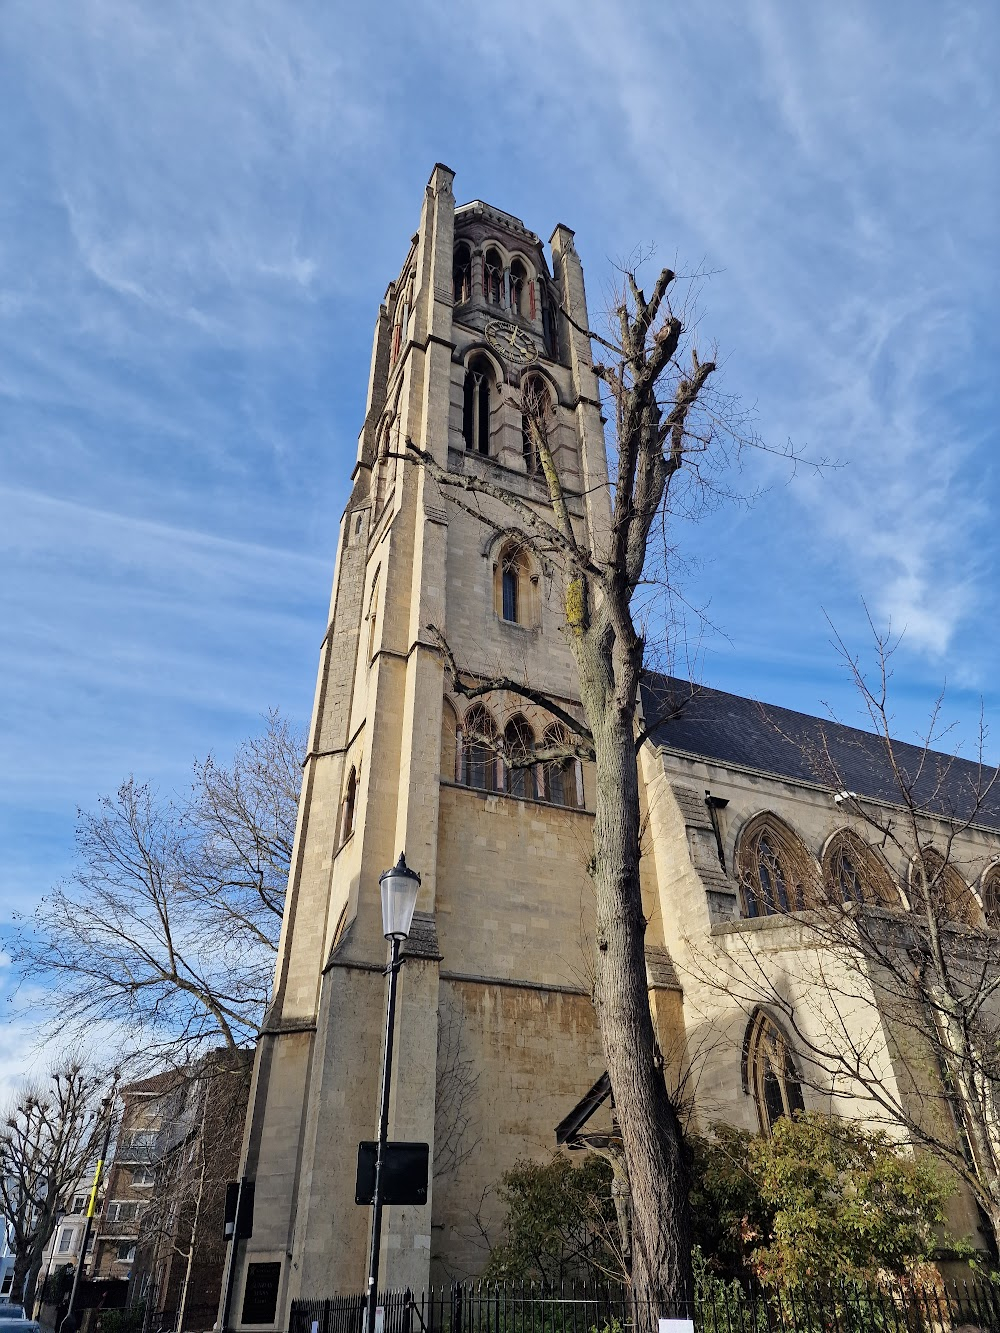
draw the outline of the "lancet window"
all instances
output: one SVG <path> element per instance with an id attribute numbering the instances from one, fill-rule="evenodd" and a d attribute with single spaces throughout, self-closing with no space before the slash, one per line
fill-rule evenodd
<path id="1" fill-rule="evenodd" d="M 544 799 L 554 804 L 576 808 L 581 804 L 578 788 L 578 762 L 573 756 L 567 755 L 547 760 L 543 766 L 543 785 Z M 543 739 L 542 748 L 558 747 L 567 744 L 566 734 L 562 727 L 555 725 L 547 730 Z"/>
<path id="2" fill-rule="evenodd" d="M 814 902 L 816 895 L 816 876 L 811 857 L 805 847 L 794 833 L 772 814 L 762 814 L 752 819 L 741 835 L 737 856 L 737 871 L 743 897 L 743 914 L 749 918 L 801 910 Z"/>
<path id="3" fill-rule="evenodd" d="M 494 387 L 492 366 L 485 356 L 479 355 L 471 358 L 466 372 L 464 394 L 463 433 L 467 450 L 484 455 L 490 454 L 491 399 Z"/>
<path id="4" fill-rule="evenodd" d="M 779 1118 L 788 1117 L 805 1110 L 800 1080 L 797 1074 L 788 1041 L 775 1022 L 765 1013 L 758 1011 L 748 1027 L 745 1051 L 746 1090 L 754 1096 L 761 1132 L 768 1135 Z"/>
<path id="5" fill-rule="evenodd" d="M 544 440 L 548 443 L 551 420 L 551 399 L 547 389 L 539 376 L 527 376 L 522 385 L 522 450 L 526 469 L 530 475 L 537 475 L 542 468 L 536 439 L 532 427 L 542 432 Z"/>
<path id="6" fill-rule="evenodd" d="M 510 307 L 513 312 L 523 315 L 527 315 L 528 295 L 528 275 L 524 263 L 519 259 L 513 259 L 509 271 Z"/>
<path id="7" fill-rule="evenodd" d="M 342 805 L 341 828 L 340 844 L 346 842 L 354 833 L 357 791 L 357 775 L 356 768 L 352 766 L 348 778 Z"/>
<path id="8" fill-rule="evenodd" d="M 466 716 L 463 729 L 462 764 L 462 780 L 465 786 L 493 792 L 498 790 L 497 774 L 499 745 L 496 727 L 488 710 L 482 704 L 472 707 Z"/>
<path id="9" fill-rule="evenodd" d="M 472 256 L 470 247 L 465 244 L 460 244 L 455 248 L 453 263 L 453 297 L 456 305 L 464 303 L 470 300 L 472 296 Z"/>
<path id="10" fill-rule="evenodd" d="M 484 294 L 487 301 L 496 305 L 504 305 L 504 265 L 503 258 L 497 250 L 492 248 L 486 251 L 483 262 Z"/>
<path id="11" fill-rule="evenodd" d="M 989 928 L 995 930 L 1000 930 L 1000 865 L 994 865 L 984 875 L 981 888 L 982 901 L 986 922 Z"/>
<path id="12" fill-rule="evenodd" d="M 535 746 L 535 738 L 533 730 L 523 717 L 517 716 L 508 723 L 504 731 L 504 746 L 508 761 L 507 791 L 511 796 L 523 799 L 534 799 L 536 795 L 534 766 L 523 763 L 533 753 Z"/>
<path id="13" fill-rule="evenodd" d="M 509 540 L 500 550 L 495 569 L 495 610 L 502 620 L 512 624 L 529 625 L 532 619 L 532 588 L 528 555 L 516 540 Z"/>

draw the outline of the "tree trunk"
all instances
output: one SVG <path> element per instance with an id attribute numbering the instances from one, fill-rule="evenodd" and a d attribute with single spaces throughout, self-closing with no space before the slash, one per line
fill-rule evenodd
<path id="1" fill-rule="evenodd" d="M 628 1171 L 632 1204 L 632 1281 L 637 1329 L 655 1329 L 657 1316 L 684 1317 L 693 1292 L 686 1158 L 680 1122 L 668 1095 L 657 1050 L 647 990 L 644 945 L 645 926 L 639 877 L 640 841 L 638 780 L 632 717 L 610 702 L 601 719 L 594 719 L 597 788 L 594 833 L 594 878 L 596 902 L 596 980 L 594 996 Z"/>

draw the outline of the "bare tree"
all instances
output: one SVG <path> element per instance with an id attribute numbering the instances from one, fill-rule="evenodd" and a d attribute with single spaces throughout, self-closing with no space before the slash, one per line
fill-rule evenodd
<path id="1" fill-rule="evenodd" d="M 779 909 L 791 913 L 798 933 L 796 948 L 782 954 L 780 970 L 745 935 L 728 938 L 725 950 L 699 951 L 698 976 L 750 1007 L 763 1004 L 781 1015 L 801 1057 L 803 1079 L 825 1093 L 867 1100 L 872 1118 L 944 1164 L 967 1185 L 1000 1246 L 1000 870 L 996 836 L 1000 823 L 998 770 L 984 761 L 985 732 L 981 726 L 976 760 L 943 754 L 940 697 L 920 745 L 904 744 L 893 737 L 890 697 L 891 659 L 898 640 L 874 631 L 876 654 L 872 673 L 837 639 L 870 721 L 873 733 L 823 729 L 807 756 L 817 781 L 834 791 L 845 825 L 827 847 L 821 871 L 804 874 Z"/>
<path id="2" fill-rule="evenodd" d="M 82 1175 L 92 1165 L 111 1105 L 109 1099 L 102 1103 L 101 1095 L 109 1083 L 105 1075 L 69 1061 L 54 1068 L 39 1084 L 26 1084 L 7 1106 L 0 1129 L 0 1210 L 6 1218 L 15 1255 L 12 1292 L 30 1310 L 33 1301 L 42 1253 L 52 1235 L 60 1212 L 65 1211 Z"/>
<path id="3" fill-rule="evenodd" d="M 227 769 L 211 757 L 196 764 L 191 796 L 180 804 L 161 799 L 151 788 L 129 777 L 114 796 L 102 798 L 96 811 L 79 813 L 76 872 L 42 901 L 17 940 L 12 956 L 25 976 L 49 986 L 41 1004 L 51 1012 L 50 1031 L 83 1030 L 98 1022 L 127 1032 L 127 1049 L 138 1056 L 184 1060 L 221 1040 L 229 1050 L 252 1044 L 269 994 L 295 826 L 302 744 L 287 723 L 272 712 L 261 735 L 244 742 Z"/>
<path id="4" fill-rule="evenodd" d="M 562 313 L 585 361 L 594 342 L 604 358 L 594 368 L 604 390 L 606 414 L 613 424 L 614 475 L 610 487 L 607 528 L 589 547 L 579 536 L 549 442 L 550 424 L 543 397 L 524 391 L 521 405 L 538 473 L 546 482 L 546 502 L 520 499 L 486 476 L 450 471 L 408 439 L 404 458 L 425 468 L 451 503 L 532 553 L 561 582 L 562 620 L 578 669 L 582 717 L 515 672 L 487 677 L 464 670 L 439 627 L 430 626 L 442 652 L 454 692 L 472 698 L 499 690 L 539 704 L 565 728 L 565 741 L 548 742 L 527 754 L 503 753 L 511 767 L 558 762 L 572 756 L 593 761 L 597 774 L 591 869 L 597 908 L 594 996 L 621 1132 L 632 1202 L 632 1284 L 652 1301 L 636 1308 L 679 1309 L 691 1293 L 690 1225 L 681 1123 L 665 1085 L 648 1002 L 644 953 L 645 922 L 639 880 L 641 822 L 637 768 L 637 690 L 646 654 L 646 636 L 638 621 L 649 608 L 649 593 L 670 590 L 674 569 L 670 520 L 702 502 L 731 446 L 742 447 L 733 405 L 708 390 L 716 361 L 698 357 L 682 310 L 671 303 L 676 274 L 664 267 L 647 297 L 628 268 L 616 301 L 613 335 L 604 337 L 575 323 L 565 308 Z"/>

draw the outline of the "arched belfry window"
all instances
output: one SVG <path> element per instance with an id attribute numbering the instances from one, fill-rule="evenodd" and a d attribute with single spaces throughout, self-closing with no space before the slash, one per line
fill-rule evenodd
<path id="1" fill-rule="evenodd" d="M 496 305 L 504 305 L 504 261 L 499 251 L 494 248 L 490 248 L 485 253 L 483 262 L 484 270 L 484 295 L 487 301 Z"/>
<path id="2" fill-rule="evenodd" d="M 531 755 L 535 747 L 535 738 L 533 730 L 523 717 L 517 716 L 508 723 L 504 731 L 504 747 L 508 762 L 507 792 L 512 796 L 523 799 L 534 799 L 536 795 L 534 766 L 524 763 Z"/>
<path id="3" fill-rule="evenodd" d="M 522 382 L 521 397 L 522 421 L 522 450 L 526 469 L 532 476 L 540 472 L 541 464 L 535 431 L 540 431 L 546 444 L 549 444 L 552 413 L 551 397 L 543 380 L 538 375 L 530 375 Z"/>
<path id="4" fill-rule="evenodd" d="M 981 892 L 983 909 L 987 926 L 994 930 L 1000 930 L 1000 865 L 995 865 L 986 871 L 982 881 Z"/>
<path id="5" fill-rule="evenodd" d="M 492 792 L 498 790 L 497 772 L 499 744 L 497 730 L 489 711 L 483 705 L 475 705 L 466 715 L 463 727 L 462 762 L 462 782 L 469 787 Z"/>
<path id="6" fill-rule="evenodd" d="M 484 455 L 490 455 L 491 398 L 494 391 L 493 371 L 489 360 L 483 355 L 471 357 L 466 372 L 464 394 L 463 431 L 466 449 Z"/>
<path id="7" fill-rule="evenodd" d="M 531 577 L 531 567 L 527 553 L 517 541 L 512 539 L 506 542 L 499 551 L 495 568 L 494 596 L 496 614 L 507 623 L 528 626 L 534 624 L 534 588 Z"/>
<path id="8" fill-rule="evenodd" d="M 805 1110 L 801 1085 L 788 1041 L 775 1022 L 762 1011 L 758 1011 L 752 1019 L 747 1031 L 745 1047 L 745 1089 L 753 1095 L 757 1110 L 761 1133 L 768 1135 L 778 1119 L 784 1116 L 790 1117 Z"/>
<path id="9" fill-rule="evenodd" d="M 453 261 L 453 294 L 456 305 L 464 303 L 470 300 L 472 295 L 472 256 L 470 247 L 462 242 L 455 249 Z"/>
<path id="10" fill-rule="evenodd" d="M 940 921 L 952 921 L 975 927 L 983 925 L 983 915 L 970 889 L 956 869 L 934 848 L 926 847 L 914 858 L 910 868 L 910 888 L 911 906 L 918 912 L 926 910 L 928 902 Z"/>
<path id="11" fill-rule="evenodd" d="M 741 832 L 736 859 L 737 873 L 742 892 L 744 915 L 749 918 L 798 911 L 815 903 L 817 895 L 816 871 L 808 851 L 791 829 L 775 816 L 765 813 L 754 817 Z"/>
<path id="12" fill-rule="evenodd" d="M 890 908 L 900 908 L 900 899 L 888 870 L 877 854 L 859 835 L 845 828 L 835 834 L 828 843 L 822 857 L 823 885 L 829 903 L 849 905 L 862 903 Z"/>
<path id="13" fill-rule="evenodd" d="M 342 805 L 340 844 L 344 843 L 354 834 L 355 824 L 357 789 L 357 769 L 352 765 L 348 778 Z"/>
<path id="14" fill-rule="evenodd" d="M 521 259 L 517 258 L 512 261 L 509 271 L 510 293 L 510 306 L 511 310 L 523 316 L 528 313 L 528 289 L 529 283 L 527 269 Z"/>
<path id="15" fill-rule="evenodd" d="M 558 359 L 559 351 L 557 315 L 557 309 L 551 293 L 545 283 L 541 282 L 541 291 L 543 338 L 547 355 L 553 360 Z"/>
<path id="16" fill-rule="evenodd" d="M 578 761 L 571 755 L 562 755 L 544 761 L 543 770 L 543 798 L 553 804 L 576 808 L 581 805 L 578 778 Z M 558 725 L 553 725 L 547 729 L 542 742 L 542 750 L 568 745 L 565 729 Z"/>

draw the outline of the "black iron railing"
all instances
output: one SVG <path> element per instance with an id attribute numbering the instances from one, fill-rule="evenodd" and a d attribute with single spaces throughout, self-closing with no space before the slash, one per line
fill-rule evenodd
<path id="1" fill-rule="evenodd" d="M 873 1284 L 846 1282 L 814 1288 L 784 1289 L 710 1280 L 700 1288 L 695 1301 L 684 1308 L 664 1311 L 640 1300 L 638 1309 L 626 1287 L 581 1287 L 557 1289 L 531 1284 L 461 1283 L 417 1294 L 387 1292 L 380 1297 L 382 1333 L 631 1333 L 637 1322 L 655 1329 L 657 1316 L 692 1319 L 699 1333 L 888 1333 L 1000 1333 L 1000 1288 L 988 1282 L 940 1281 L 930 1286 L 894 1280 Z M 364 1333 L 365 1296 L 344 1295 L 322 1300 L 292 1302 L 288 1333 Z"/>

